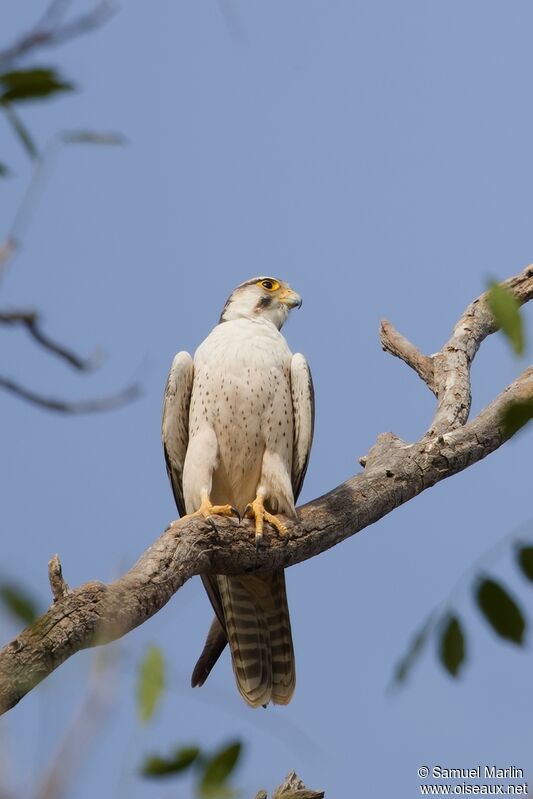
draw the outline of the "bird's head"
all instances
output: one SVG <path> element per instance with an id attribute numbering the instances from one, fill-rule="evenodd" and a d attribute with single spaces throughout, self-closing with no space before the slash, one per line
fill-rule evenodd
<path id="1" fill-rule="evenodd" d="M 228 299 L 224 307 L 219 322 L 224 322 L 242 318 L 253 319 L 263 318 L 268 320 L 280 329 L 286 320 L 291 309 L 302 305 L 302 298 L 290 288 L 288 284 L 278 279 L 271 277 L 256 277 L 241 284 L 235 289 Z"/>

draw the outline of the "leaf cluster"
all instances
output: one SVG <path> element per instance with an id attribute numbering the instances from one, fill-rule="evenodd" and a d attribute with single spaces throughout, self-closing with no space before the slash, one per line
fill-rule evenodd
<path id="1" fill-rule="evenodd" d="M 146 757 L 141 766 L 140 773 L 143 777 L 150 779 L 159 779 L 193 772 L 195 779 L 195 790 L 199 799 L 230 799 L 237 794 L 228 782 L 238 763 L 242 752 L 242 743 L 234 740 L 211 753 L 194 744 L 176 748 L 167 755 L 153 754 Z M 137 684 L 137 710 L 140 721 L 145 724 L 153 719 L 163 697 L 166 686 L 165 662 L 161 649 L 149 645 L 139 665 Z"/>
<path id="2" fill-rule="evenodd" d="M 520 306 L 512 292 L 502 284 L 491 280 L 487 294 L 487 303 L 494 319 L 496 326 L 500 329 L 507 340 L 516 356 L 524 355 L 526 348 L 526 340 L 523 320 L 520 311 Z M 524 400 L 514 402 L 508 405 L 503 414 L 502 420 L 505 432 L 506 438 L 510 438 L 529 422 L 533 417 L 533 400 Z"/>
<path id="3" fill-rule="evenodd" d="M 397 686 L 405 681 L 430 638 L 434 636 L 437 657 L 444 670 L 453 678 L 459 677 L 467 660 L 468 655 L 467 634 L 464 622 L 457 611 L 447 607 L 441 612 L 434 611 L 415 634 L 405 653 L 396 665 L 391 685 Z M 524 647 L 528 623 L 526 616 L 518 601 L 502 582 L 484 574 L 478 574 L 472 584 L 474 602 L 482 618 L 497 637 L 517 646 Z M 516 544 L 514 550 L 514 560 L 519 571 L 527 581 L 533 583 L 533 544 Z"/>

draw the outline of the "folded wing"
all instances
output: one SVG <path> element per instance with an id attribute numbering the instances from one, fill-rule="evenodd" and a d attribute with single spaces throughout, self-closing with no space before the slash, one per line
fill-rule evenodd
<path id="1" fill-rule="evenodd" d="M 168 475 L 170 480 L 179 514 L 183 516 L 186 512 L 183 494 L 183 468 L 189 440 L 189 412 L 194 373 L 193 361 L 189 353 L 182 351 L 175 356 L 169 374 L 165 390 L 162 421 L 162 439 Z"/>

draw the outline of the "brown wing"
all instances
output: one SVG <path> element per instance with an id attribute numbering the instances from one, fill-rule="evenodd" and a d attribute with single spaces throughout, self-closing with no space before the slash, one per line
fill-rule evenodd
<path id="1" fill-rule="evenodd" d="M 181 351 L 175 356 L 169 374 L 165 390 L 162 420 L 162 439 L 167 469 L 178 511 L 181 516 L 185 515 L 185 508 L 182 483 L 183 477 L 183 467 L 189 439 L 189 411 L 194 372 L 192 357 L 186 352 Z"/>
<path id="2" fill-rule="evenodd" d="M 314 430 L 314 420 L 315 412 L 314 391 L 311 373 L 307 362 L 304 356 L 298 353 L 292 356 L 291 367 L 291 388 L 294 424 L 293 448 L 292 485 L 295 503 L 298 498 L 302 488 L 309 460 Z"/>

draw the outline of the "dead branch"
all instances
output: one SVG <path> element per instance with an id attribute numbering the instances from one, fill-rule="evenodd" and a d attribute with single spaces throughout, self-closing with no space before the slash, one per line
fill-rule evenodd
<path id="1" fill-rule="evenodd" d="M 69 592 L 69 588 L 63 577 L 61 564 L 58 554 L 53 555 L 48 564 L 48 573 L 50 586 L 52 593 L 54 602 L 64 598 Z"/>
<path id="2" fill-rule="evenodd" d="M 138 626 L 160 610 L 190 577 L 205 573 L 234 574 L 288 567 L 317 555 L 372 524 L 428 488 L 476 463 L 500 447 L 507 437 L 501 416 L 511 403 L 533 399 L 533 366 L 527 369 L 470 422 L 466 423 L 470 406 L 470 365 L 482 340 L 496 329 L 483 295 L 468 307 L 448 342 L 438 354 L 431 357 L 434 370 L 435 389 L 439 403 L 430 431 L 414 444 L 406 443 L 391 433 L 381 434 L 364 460 L 366 469 L 319 498 L 299 508 L 297 521 L 287 520 L 289 535 L 283 541 L 273 535 L 265 537 L 265 545 L 256 550 L 252 523 L 217 517 L 216 527 L 198 518 L 173 522 L 126 574 L 111 584 L 89 582 L 55 601 L 52 608 L 0 652 L 0 714 L 13 706 L 32 688 L 77 651 L 117 639 Z M 505 283 L 523 303 L 533 298 L 533 266 Z M 425 380 L 431 373 L 423 356 L 415 357 L 413 346 L 396 336 L 394 346 Z"/>
<path id="3" fill-rule="evenodd" d="M 137 382 L 114 394 L 93 399 L 74 401 L 69 401 L 42 395 L 21 385 L 9 378 L 0 375 L 0 388 L 5 390 L 41 408 L 65 414 L 83 414 L 107 411 L 117 409 L 129 403 L 140 396 L 141 388 Z"/>
<path id="4" fill-rule="evenodd" d="M 65 346 L 51 339 L 42 329 L 39 315 L 37 311 L 33 310 L 18 310 L 20 311 L 0 312 L 0 324 L 8 326 L 20 325 L 25 327 L 31 337 L 42 347 L 53 354 L 62 359 L 74 368 L 80 371 L 89 371 L 95 368 L 98 364 L 100 359 L 98 353 L 84 359 Z"/>
<path id="5" fill-rule="evenodd" d="M 272 799 L 324 799 L 325 794 L 321 791 L 316 791 L 308 789 L 293 770 L 287 776 L 282 785 L 279 786 L 272 795 Z M 257 793 L 255 799 L 267 799 L 267 792 L 263 790 Z"/>
<path id="6" fill-rule="evenodd" d="M 228 32 L 233 43 L 236 47 L 244 45 L 246 41 L 239 17 L 232 1 L 233 0 L 218 0 L 218 5 L 220 12 L 227 27 Z"/>
<path id="7" fill-rule="evenodd" d="M 434 377 L 434 368 L 432 358 L 423 354 L 401 334 L 395 329 L 391 323 L 386 320 L 382 320 L 380 326 L 380 337 L 383 349 L 393 355 L 401 359 L 415 370 L 431 391 L 435 394 Z"/>
<path id="8" fill-rule="evenodd" d="M 428 437 L 446 433 L 465 424 L 469 415 L 471 404 L 470 368 L 473 360 L 483 340 L 497 329 L 486 300 L 486 294 L 483 294 L 470 304 L 455 326 L 451 337 L 439 352 L 432 356 L 424 356 L 386 321 L 382 322 L 381 339 L 384 349 L 401 358 L 414 369 L 438 398 L 438 406 L 430 428 L 427 433 Z M 533 297 L 533 265 L 530 265 L 518 275 L 510 278 L 501 284 L 511 291 L 520 305 L 529 302 Z"/>
<path id="9" fill-rule="evenodd" d="M 0 51 L 0 69 L 5 70 L 14 62 L 31 52 L 47 47 L 51 47 L 59 45 L 102 26 L 116 11 L 115 3 L 111 0 L 101 0 L 89 11 L 71 20 L 63 21 L 70 4 L 67 0 L 51 0 L 41 20 L 28 32 L 24 34 L 13 43 Z"/>

